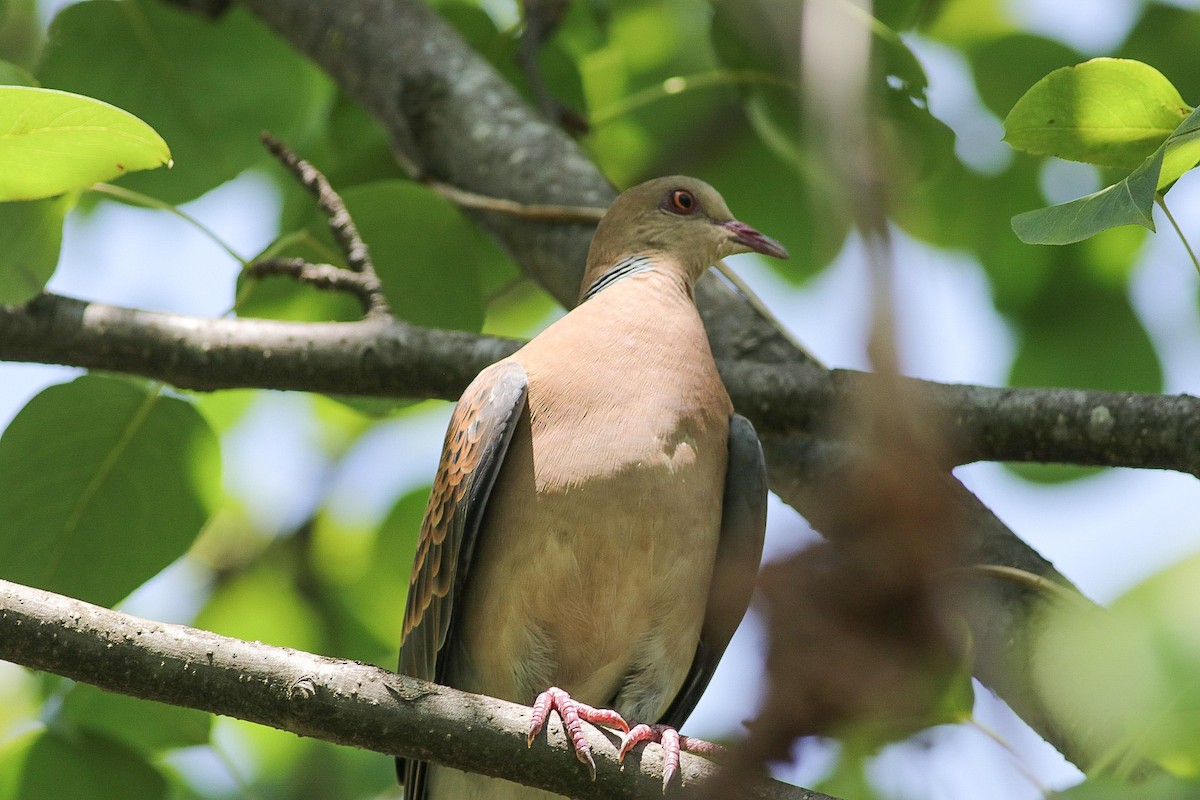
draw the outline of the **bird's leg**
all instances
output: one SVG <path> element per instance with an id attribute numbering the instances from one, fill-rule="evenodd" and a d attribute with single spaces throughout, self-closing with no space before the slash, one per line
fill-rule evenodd
<path id="1" fill-rule="evenodd" d="M 534 738 L 541 730 L 552 709 L 557 710 L 562 720 L 579 760 L 588 766 L 592 779 L 596 778 L 596 770 L 590 747 L 586 739 L 582 726 L 584 720 L 593 723 L 621 729 L 627 736 L 630 730 L 624 719 L 615 711 L 608 709 L 597 709 L 575 700 L 565 691 L 557 687 L 551 687 L 539 695 L 534 702 L 527 744 L 531 746 Z"/>
<path id="2" fill-rule="evenodd" d="M 719 757 L 725 753 L 725 747 L 700 739 L 681 735 L 675 728 L 667 725 L 642 723 L 635 726 L 624 735 L 617 758 L 621 761 L 636 744 L 646 741 L 658 742 L 663 748 L 663 792 L 665 793 L 670 782 L 678 770 L 681 751 L 687 751 L 708 758 Z"/>

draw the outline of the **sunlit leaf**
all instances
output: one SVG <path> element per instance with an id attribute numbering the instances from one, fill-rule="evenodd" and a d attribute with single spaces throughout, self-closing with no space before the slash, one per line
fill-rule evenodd
<path id="1" fill-rule="evenodd" d="M 1051 155 L 1066 159 L 1131 170 L 1139 167 L 1191 112 L 1173 85 L 1150 65 L 1126 59 L 1099 58 L 1074 66 L 1057 69 L 1035 84 L 1015 105 L 1005 120 L 1005 141 L 1015 148 L 1039 155 Z"/>
<path id="2" fill-rule="evenodd" d="M 101 101 L 67 92 L 24 86 L 0 86 L 0 201 L 40 199 L 85 188 L 96 182 L 107 181 L 132 171 L 151 169 L 170 164 L 171 154 L 165 142 L 150 126 L 130 113 Z"/>

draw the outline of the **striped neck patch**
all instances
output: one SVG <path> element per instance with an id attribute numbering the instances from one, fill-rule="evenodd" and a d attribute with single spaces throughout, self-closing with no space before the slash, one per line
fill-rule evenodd
<path id="1" fill-rule="evenodd" d="M 652 257 L 644 256 L 633 256 L 623 259 L 602 275 L 590 286 L 584 295 L 584 301 L 588 300 L 608 286 L 628 276 L 651 271 L 653 264 Z"/>

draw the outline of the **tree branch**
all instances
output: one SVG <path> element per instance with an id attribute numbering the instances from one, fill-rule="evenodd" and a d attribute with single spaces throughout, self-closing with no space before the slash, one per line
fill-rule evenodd
<path id="1" fill-rule="evenodd" d="M 150 621 L 44 591 L 0 580 L 0 658 L 95 685 L 105 690 L 234 717 L 343 745 L 435 762 L 587 800 L 662 798 L 662 750 L 657 746 L 638 749 L 622 767 L 616 760 L 617 737 L 585 725 L 598 769 L 594 783 L 574 757 L 556 716 L 531 749 L 526 744 L 530 709 L 517 704 L 434 685 L 368 665 L 224 636 L 180 625 Z M 711 762 L 684 752 L 681 759 L 682 787 L 673 787 L 672 795 L 697 796 L 717 768 Z M 753 786 L 746 797 L 776 800 L 837 800 L 765 778 Z"/>
<path id="2" fill-rule="evenodd" d="M 0 307 L 0 360 L 61 364 L 151 377 L 185 389 L 261 388 L 417 399 L 455 399 L 481 369 L 519 348 L 519 341 L 457 331 L 429 329 L 386 318 L 346 323 L 297 323 L 255 319 L 210 319 L 126 308 L 47 295 L 24 307 Z M 977 461 L 1054 462 L 1096 466 L 1169 469 L 1194 474 L 1200 473 L 1200 398 L 1067 389 L 1003 388 L 945 384 L 909 379 L 902 381 L 920 405 L 931 409 L 937 429 L 949 432 L 950 466 Z M 813 364 L 781 365 L 721 360 L 720 370 L 740 413 L 750 418 L 762 435 L 823 434 L 837 412 L 879 380 L 866 372 L 826 369 Z"/>

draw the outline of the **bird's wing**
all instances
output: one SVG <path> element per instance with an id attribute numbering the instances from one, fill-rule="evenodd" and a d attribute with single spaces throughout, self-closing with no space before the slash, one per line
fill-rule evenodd
<path id="1" fill-rule="evenodd" d="M 463 588 L 486 504 L 525 404 L 528 383 L 524 369 L 516 362 L 503 362 L 482 371 L 460 398 L 449 424 L 437 472 L 422 525 L 408 591 L 398 672 L 431 681 L 442 681 L 453 623 L 455 606 Z M 409 800 L 423 800 L 425 763 L 397 758 L 397 772 Z"/>
<path id="2" fill-rule="evenodd" d="M 707 686 L 736 629 L 748 608 L 762 555 L 766 517 L 766 473 L 764 456 L 754 428 L 747 419 L 734 413 L 730 422 L 727 467 L 719 545 L 699 644 L 686 680 L 660 722 L 676 728 L 680 727 L 693 710 Z"/>

